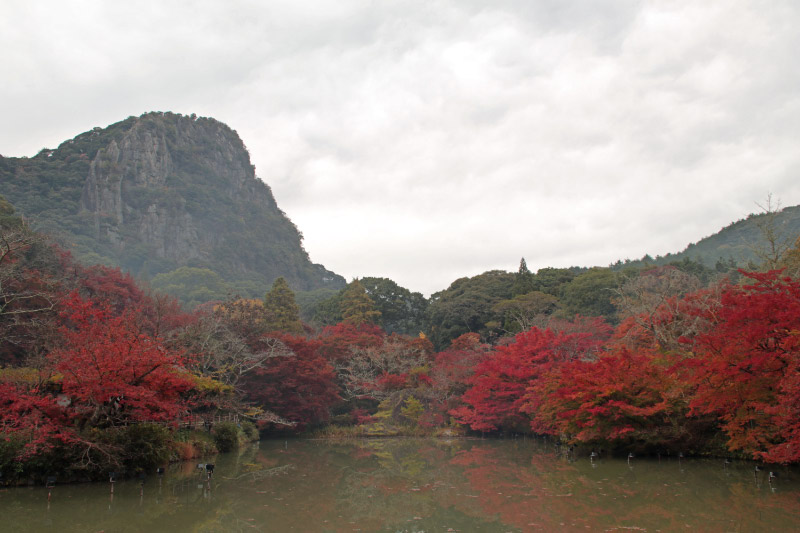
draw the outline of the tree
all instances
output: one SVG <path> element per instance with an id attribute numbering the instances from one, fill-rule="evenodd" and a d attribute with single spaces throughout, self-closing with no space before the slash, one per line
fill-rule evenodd
<path id="1" fill-rule="evenodd" d="M 603 316 L 612 322 L 616 322 L 616 308 L 612 300 L 617 286 L 617 281 L 614 273 L 608 268 L 595 267 L 574 278 L 564 289 L 561 301 L 564 307 L 564 311 L 567 316 L 578 314 L 586 316 Z"/>
<path id="2" fill-rule="evenodd" d="M 678 337 L 687 334 L 686 328 L 674 328 L 686 304 L 683 297 L 700 289 L 701 283 L 696 277 L 685 273 L 673 266 L 663 266 L 644 270 L 637 276 L 628 278 L 615 292 L 614 303 L 620 311 L 620 318 L 625 319 L 630 318 L 640 327 L 651 332 L 657 345 L 665 349 L 674 349 L 678 347 Z"/>
<path id="3" fill-rule="evenodd" d="M 542 378 L 530 384 L 521 411 L 531 414 L 533 431 L 566 437 L 572 442 L 635 446 L 653 448 L 657 446 L 675 447 L 691 445 L 691 433 L 687 428 L 685 389 L 669 371 L 670 361 L 655 353 L 643 351 L 636 353 L 622 348 L 610 353 L 605 353 L 593 361 L 574 360 L 556 367 Z"/>
<path id="4" fill-rule="evenodd" d="M 498 302 L 493 308 L 495 312 L 504 317 L 505 330 L 514 333 L 525 331 L 536 325 L 545 327 L 548 317 L 558 309 L 558 299 L 551 295 L 537 291 L 533 291 L 516 296 L 511 299 Z"/>
<path id="5" fill-rule="evenodd" d="M 692 338 L 682 339 L 691 352 L 680 365 L 684 376 L 695 388 L 690 407 L 693 415 L 711 414 L 719 417 L 721 428 L 728 437 L 728 447 L 773 462 L 792 462 L 800 460 L 800 381 L 797 377 L 800 362 L 800 282 L 781 276 L 779 270 L 765 273 L 742 272 L 751 283 L 744 285 L 727 285 L 721 295 L 720 306 L 711 313 L 701 309 L 709 326 Z"/>
<path id="6" fill-rule="evenodd" d="M 14 215 L 13 208 L 0 196 L 0 360 L 8 363 L 19 364 L 34 357 L 45 347 L 55 328 L 55 306 L 63 294 L 64 271 L 70 262 L 68 255 L 55 246 L 51 245 L 44 236 L 33 231 L 19 218 Z"/>
<path id="7" fill-rule="evenodd" d="M 780 225 L 778 220 L 781 210 L 779 201 L 774 201 L 771 194 L 768 194 L 764 205 L 756 204 L 762 209 L 762 213 L 754 217 L 755 222 L 761 234 L 761 242 L 756 245 L 751 245 L 751 250 L 761 262 L 761 268 L 766 271 L 774 270 L 780 268 L 782 258 L 791 247 L 794 236 L 786 234 L 785 229 Z"/>
<path id="8" fill-rule="evenodd" d="M 303 333 L 303 326 L 299 316 L 299 309 L 295 301 L 294 294 L 283 277 L 278 277 L 273 283 L 271 290 L 265 295 L 264 304 L 264 310 L 270 324 L 270 329 L 293 334 L 299 334 Z"/>
<path id="9" fill-rule="evenodd" d="M 350 351 L 350 356 L 337 364 L 336 369 L 346 399 L 367 398 L 383 400 L 398 390 L 403 389 L 413 383 L 409 378 L 415 369 L 426 366 L 431 343 L 394 334 L 385 338 L 381 344 L 362 347 L 353 346 Z"/>
<path id="10" fill-rule="evenodd" d="M 341 361 L 346 360 L 352 355 L 352 350 L 373 347 L 383 345 L 385 334 L 378 326 L 364 324 L 357 326 L 343 322 L 338 324 L 324 328 L 318 338 L 321 344 L 320 353 L 328 360 L 335 364 Z"/>
<path id="11" fill-rule="evenodd" d="M 377 311 L 381 313 L 379 322 L 386 333 L 395 333 L 406 334 L 415 336 L 425 328 L 425 314 L 428 304 L 423 295 L 417 292 L 412 292 L 387 278 L 365 277 L 360 280 Z"/>
<path id="12" fill-rule="evenodd" d="M 277 339 L 291 351 L 292 356 L 271 359 L 267 364 L 248 374 L 243 383 L 246 393 L 245 399 L 270 411 L 291 422 L 298 431 L 311 424 L 328 421 L 329 407 L 339 399 L 335 383 L 335 375 L 331 366 L 319 353 L 319 342 L 282 333 Z"/>
<path id="13" fill-rule="evenodd" d="M 519 267 L 514 279 L 514 281 L 511 292 L 513 297 L 515 297 L 526 294 L 534 290 L 534 277 L 528 268 L 525 259 L 521 258 Z"/>
<path id="14" fill-rule="evenodd" d="M 226 299 L 231 292 L 231 288 L 220 276 L 217 272 L 204 268 L 182 266 L 172 271 L 156 275 L 151 281 L 151 286 L 155 289 L 174 295 L 188 308 L 210 301 L 218 301 Z"/>
<path id="15" fill-rule="evenodd" d="M 240 381 L 249 373 L 265 367 L 271 358 L 293 356 L 292 352 L 278 339 L 267 335 L 242 335 L 240 324 L 238 332 L 231 324 L 239 315 L 232 316 L 223 311 L 198 314 L 193 322 L 183 327 L 173 338 L 172 344 L 186 352 L 186 364 L 196 375 L 212 379 L 241 393 Z"/>
<path id="16" fill-rule="evenodd" d="M 522 407 L 531 402 L 531 398 L 526 396 L 526 391 L 538 380 L 543 378 L 556 366 L 582 357 L 593 358 L 599 347 L 598 342 L 589 335 L 581 336 L 574 334 L 557 333 L 549 329 L 544 330 L 534 327 L 528 331 L 518 334 L 512 344 L 497 347 L 496 351 L 481 362 L 470 380 L 470 387 L 462 397 L 466 405 L 451 412 L 457 420 L 478 431 L 492 431 L 500 428 L 524 431 L 530 427 L 530 418 Z"/>
<path id="17" fill-rule="evenodd" d="M 358 326 L 365 324 L 374 324 L 380 317 L 380 312 L 375 310 L 373 302 L 369 297 L 363 285 L 356 278 L 347 287 L 343 293 L 340 306 L 343 320 L 346 323 Z"/>
<path id="18" fill-rule="evenodd" d="M 539 291 L 556 297 L 561 298 L 564 288 L 574 279 L 576 275 L 573 269 L 547 267 L 538 270 L 533 280 L 533 290 Z"/>
<path id="19" fill-rule="evenodd" d="M 446 290 L 433 294 L 428 309 L 428 317 L 431 339 L 437 349 L 443 349 L 454 339 L 465 333 L 476 332 L 484 339 L 496 336 L 500 327 L 502 318 L 493 311 L 494 305 L 503 300 L 510 299 L 515 275 L 501 271 L 489 271 L 471 278 L 461 278 L 452 283 Z"/>
<path id="20" fill-rule="evenodd" d="M 461 399 L 463 395 L 470 386 L 470 381 L 475 372 L 476 367 L 486 358 L 491 351 L 491 347 L 487 344 L 481 343 L 478 333 L 467 333 L 453 340 L 447 349 L 435 354 L 430 373 L 432 381 L 432 392 L 437 408 L 445 422 L 450 417 L 449 413 L 463 406 Z"/>
<path id="21" fill-rule="evenodd" d="M 781 258 L 778 266 L 784 269 L 785 274 L 795 279 L 800 278 L 800 237 L 795 241 L 793 246 L 786 251 Z"/>
<path id="22" fill-rule="evenodd" d="M 179 354 L 169 350 L 158 340 L 142 332 L 139 326 L 140 321 L 135 309 L 115 316 L 108 307 L 84 300 L 74 292 L 65 304 L 62 318 L 68 326 L 62 327 L 63 346 L 49 354 L 48 358 L 56 371 L 63 375 L 61 383 L 62 391 L 72 399 L 72 411 L 81 424 L 114 426 L 130 421 L 172 420 L 187 407 L 181 397 L 193 387 L 192 379 L 182 367 Z"/>
<path id="23" fill-rule="evenodd" d="M 53 396 L 42 394 L 38 387 L 26 388 L 10 383 L 0 383 L 0 430 L 3 436 L 3 440 L 12 445 L 22 443 L 20 453 L 21 457 L 28 457 L 49 449 L 55 444 L 73 442 L 76 436 L 69 426 L 70 421 L 64 409 L 58 405 Z"/>

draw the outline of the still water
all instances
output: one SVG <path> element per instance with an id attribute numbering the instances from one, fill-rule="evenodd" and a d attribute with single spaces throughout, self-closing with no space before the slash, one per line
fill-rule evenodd
<path id="1" fill-rule="evenodd" d="M 44 487 L 3 489 L 0 493 L 0 531 L 29 532 L 53 531 L 64 532 L 230 532 L 325 532 L 382 531 L 397 532 L 616 531 L 800 531 L 800 472 L 780 468 L 777 479 L 770 483 L 767 470 L 755 473 L 753 463 L 697 459 L 617 459 L 563 458 L 542 440 L 381 440 L 336 443 L 325 441 L 263 441 L 257 446 L 215 458 L 216 468 L 210 481 L 193 464 L 175 465 L 163 476 L 151 475 L 143 484 L 138 480 L 116 482 L 113 495 L 110 484 L 56 485 L 50 492 Z"/>

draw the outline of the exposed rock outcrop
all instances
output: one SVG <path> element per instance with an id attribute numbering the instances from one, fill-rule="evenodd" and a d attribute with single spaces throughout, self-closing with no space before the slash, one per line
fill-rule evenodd
<path id="1" fill-rule="evenodd" d="M 7 160 L 9 187 L 0 190 L 30 215 L 64 228 L 77 256 L 106 259 L 144 277 L 186 266 L 212 269 L 224 279 L 247 279 L 264 285 L 283 275 L 296 290 L 343 286 L 345 279 L 311 262 L 302 246 L 300 232 L 278 207 L 269 187 L 257 178 L 245 146 L 235 131 L 214 119 L 168 113 L 147 113 L 102 129 L 96 128 L 60 145 L 57 150 L 44 150 L 33 159 Z M 49 220 L 51 210 L 25 198 L 26 188 L 57 172 L 64 172 L 64 179 L 48 180 L 48 193 L 59 198 L 76 197 L 76 205 L 68 215 L 69 221 Z"/>

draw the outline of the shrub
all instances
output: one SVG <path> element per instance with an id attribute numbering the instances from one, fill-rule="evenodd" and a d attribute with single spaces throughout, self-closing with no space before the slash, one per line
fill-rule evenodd
<path id="1" fill-rule="evenodd" d="M 121 461 L 126 471 L 130 473 L 135 472 L 154 472 L 157 467 L 168 462 L 171 454 L 170 446 L 171 438 L 171 432 L 166 427 L 155 424 L 136 424 L 124 428 L 116 432 L 114 439 L 115 443 L 121 447 Z"/>
<path id="2" fill-rule="evenodd" d="M 216 424 L 212 433 L 216 446 L 219 452 L 227 452 L 236 449 L 239 444 L 239 428 L 234 422 L 221 422 Z"/>
<path id="3" fill-rule="evenodd" d="M 255 441 L 259 440 L 260 436 L 258 429 L 255 424 L 249 421 L 245 420 L 240 423 L 241 430 L 248 441 Z"/>
<path id="4" fill-rule="evenodd" d="M 3 478 L 0 481 L 0 485 L 11 479 L 14 479 L 21 474 L 23 467 L 22 463 L 17 458 L 23 448 L 23 443 L 16 438 L 10 437 L 6 435 L 0 435 L 0 470 L 3 474 Z"/>

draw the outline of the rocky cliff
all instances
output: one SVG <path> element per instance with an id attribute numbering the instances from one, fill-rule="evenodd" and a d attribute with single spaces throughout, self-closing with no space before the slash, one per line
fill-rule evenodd
<path id="1" fill-rule="evenodd" d="M 319 265 L 312 264 L 302 246 L 300 233 L 277 205 L 269 187 L 256 176 L 246 148 L 235 131 L 214 119 L 168 113 L 150 113 L 84 133 L 52 150 L 45 149 L 33 158 L 0 158 L 0 191 L 42 230 L 55 233 L 81 260 L 117 265 L 141 277 L 170 284 L 176 281 L 170 277 L 191 269 L 202 270 L 205 276 L 218 275 L 226 289 L 256 296 L 278 276 L 284 276 L 295 290 L 342 287 L 344 279 Z"/>

